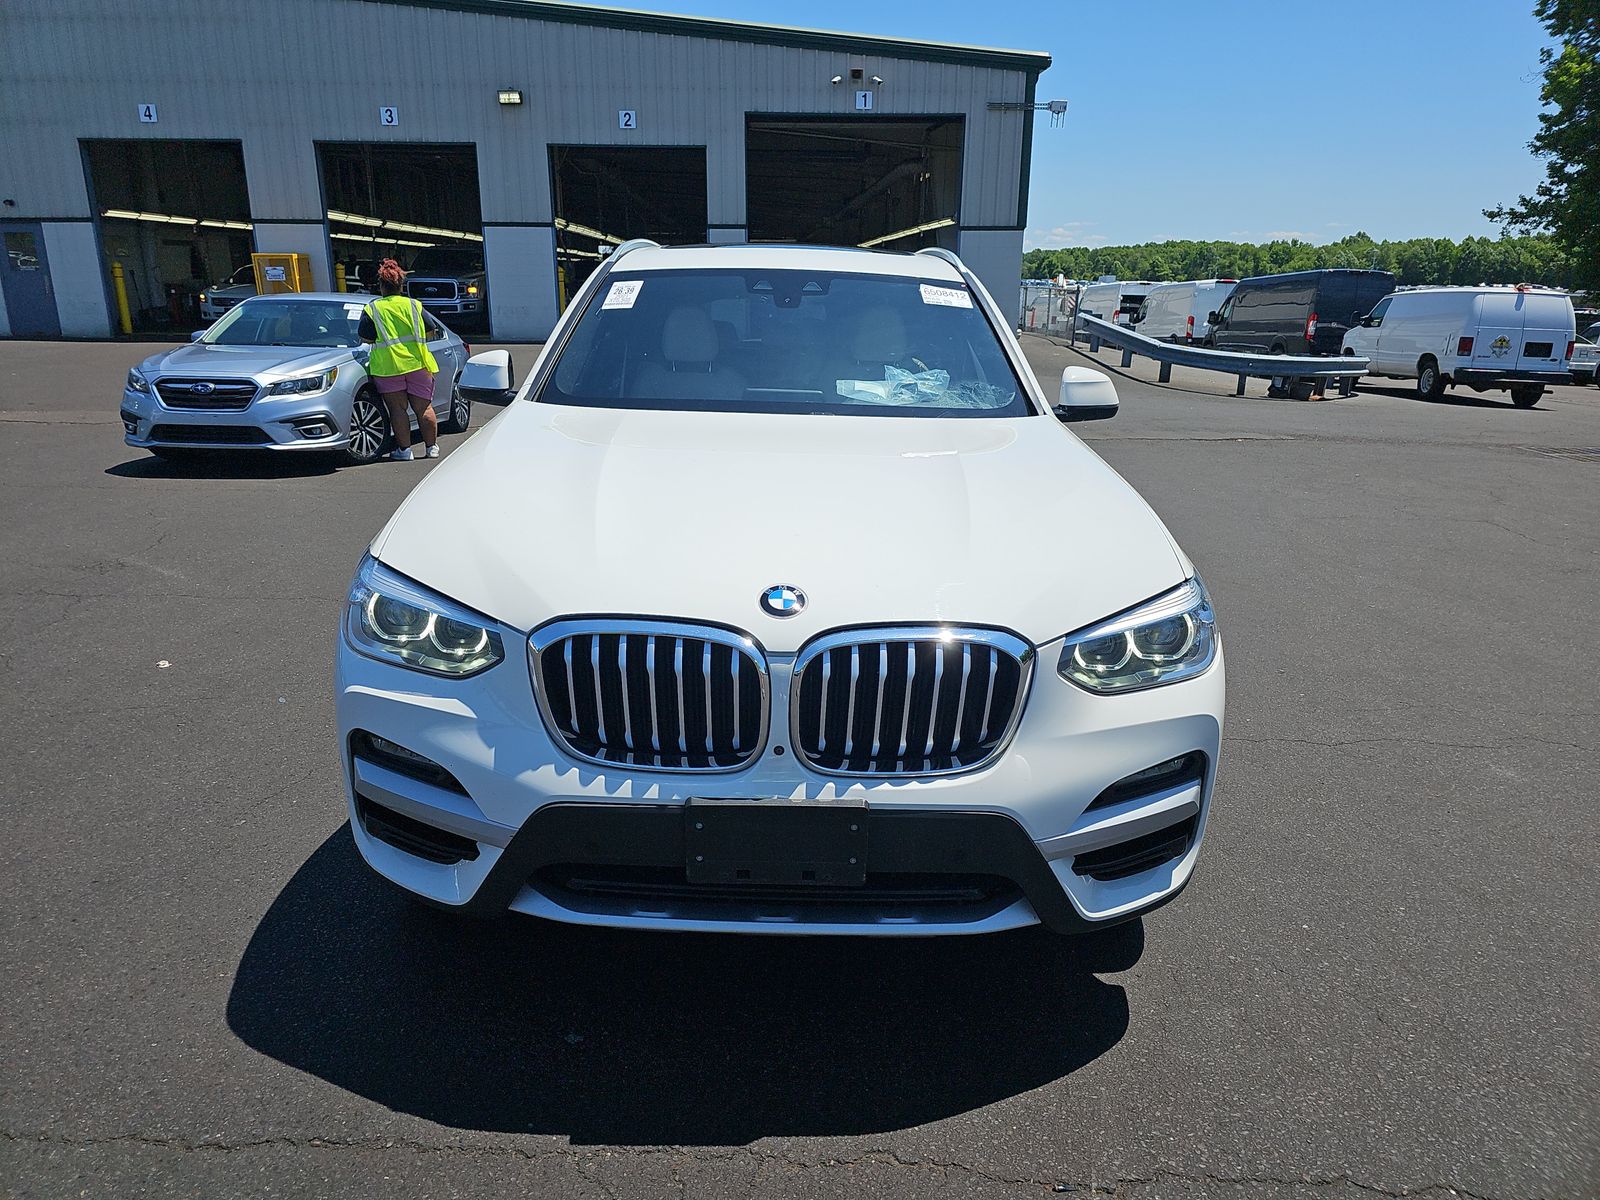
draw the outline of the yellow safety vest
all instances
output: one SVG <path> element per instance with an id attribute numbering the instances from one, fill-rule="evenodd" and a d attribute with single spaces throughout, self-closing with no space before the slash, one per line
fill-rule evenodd
<path id="1" fill-rule="evenodd" d="M 382 296 L 367 305 L 365 311 L 372 319 L 378 338 L 372 345 L 367 370 L 368 375 L 382 377 L 403 375 L 415 370 L 424 368 L 435 374 L 440 369 L 428 348 L 420 302 L 403 295 Z"/>

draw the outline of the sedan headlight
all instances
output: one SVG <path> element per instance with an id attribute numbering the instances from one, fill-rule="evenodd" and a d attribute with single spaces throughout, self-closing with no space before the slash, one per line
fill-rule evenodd
<path id="1" fill-rule="evenodd" d="M 484 671 L 504 659 L 502 639 L 482 616 L 458 605 L 385 568 L 369 555 L 364 558 L 350 589 L 344 623 L 346 637 L 352 648 L 366 656 L 426 672 L 453 677 L 465 677 Z"/>
<path id="2" fill-rule="evenodd" d="M 266 393 L 266 397 L 276 397 L 300 395 L 320 392 L 332 386 L 337 377 L 338 367 L 333 367 L 314 375 L 279 381 L 269 386 Z"/>
<path id="3" fill-rule="evenodd" d="M 1062 677 L 1094 693 L 1130 692 L 1189 679 L 1207 670 L 1215 658 L 1217 642 L 1215 619 L 1210 600 L 1198 576 L 1171 591 L 1117 617 L 1067 637 L 1057 666 Z"/>
<path id="4" fill-rule="evenodd" d="M 125 386 L 129 390 L 145 394 L 150 394 L 151 386 L 148 380 L 136 369 L 130 369 L 128 373 Z"/>

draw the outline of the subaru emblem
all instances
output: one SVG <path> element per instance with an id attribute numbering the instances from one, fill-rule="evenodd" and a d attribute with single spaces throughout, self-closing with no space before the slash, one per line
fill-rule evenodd
<path id="1" fill-rule="evenodd" d="M 770 615 L 777 618 L 788 618 L 796 616 L 806 607 L 807 599 L 803 591 L 791 585 L 775 585 L 766 589 L 761 595 L 759 603 L 763 610 Z"/>
<path id="2" fill-rule="evenodd" d="M 206 395 L 212 393 L 215 389 L 215 385 L 208 381 L 200 381 L 191 385 L 191 393 L 199 395 Z"/>

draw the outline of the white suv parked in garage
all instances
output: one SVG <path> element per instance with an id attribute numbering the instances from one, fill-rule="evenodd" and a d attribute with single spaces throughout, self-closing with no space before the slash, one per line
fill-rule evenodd
<path id="1" fill-rule="evenodd" d="M 1131 918 L 1171 899 L 1189 882 L 1206 822 L 1222 732 L 1223 656 L 1207 591 L 1152 510 L 1063 423 L 1113 415 L 1117 396 L 1105 375 L 1076 366 L 1064 371 L 1058 406 L 1047 401 L 995 304 L 955 256 L 751 245 L 673 249 L 637 242 L 621 245 L 582 288 L 511 407 L 435 469 L 374 540 L 350 588 L 336 667 L 337 714 L 352 829 L 362 856 L 382 875 L 437 905 L 482 912 L 513 910 L 567 922 L 657 929 L 903 935 L 983 932 L 1034 924 L 1077 933 Z"/>

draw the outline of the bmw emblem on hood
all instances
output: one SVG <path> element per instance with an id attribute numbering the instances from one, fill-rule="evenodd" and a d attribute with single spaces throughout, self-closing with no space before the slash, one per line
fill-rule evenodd
<path id="1" fill-rule="evenodd" d="M 797 587 L 779 584 L 769 587 L 761 595 L 759 603 L 763 610 L 770 615 L 777 618 L 788 618 L 796 616 L 806 607 L 807 601 L 805 593 Z"/>

